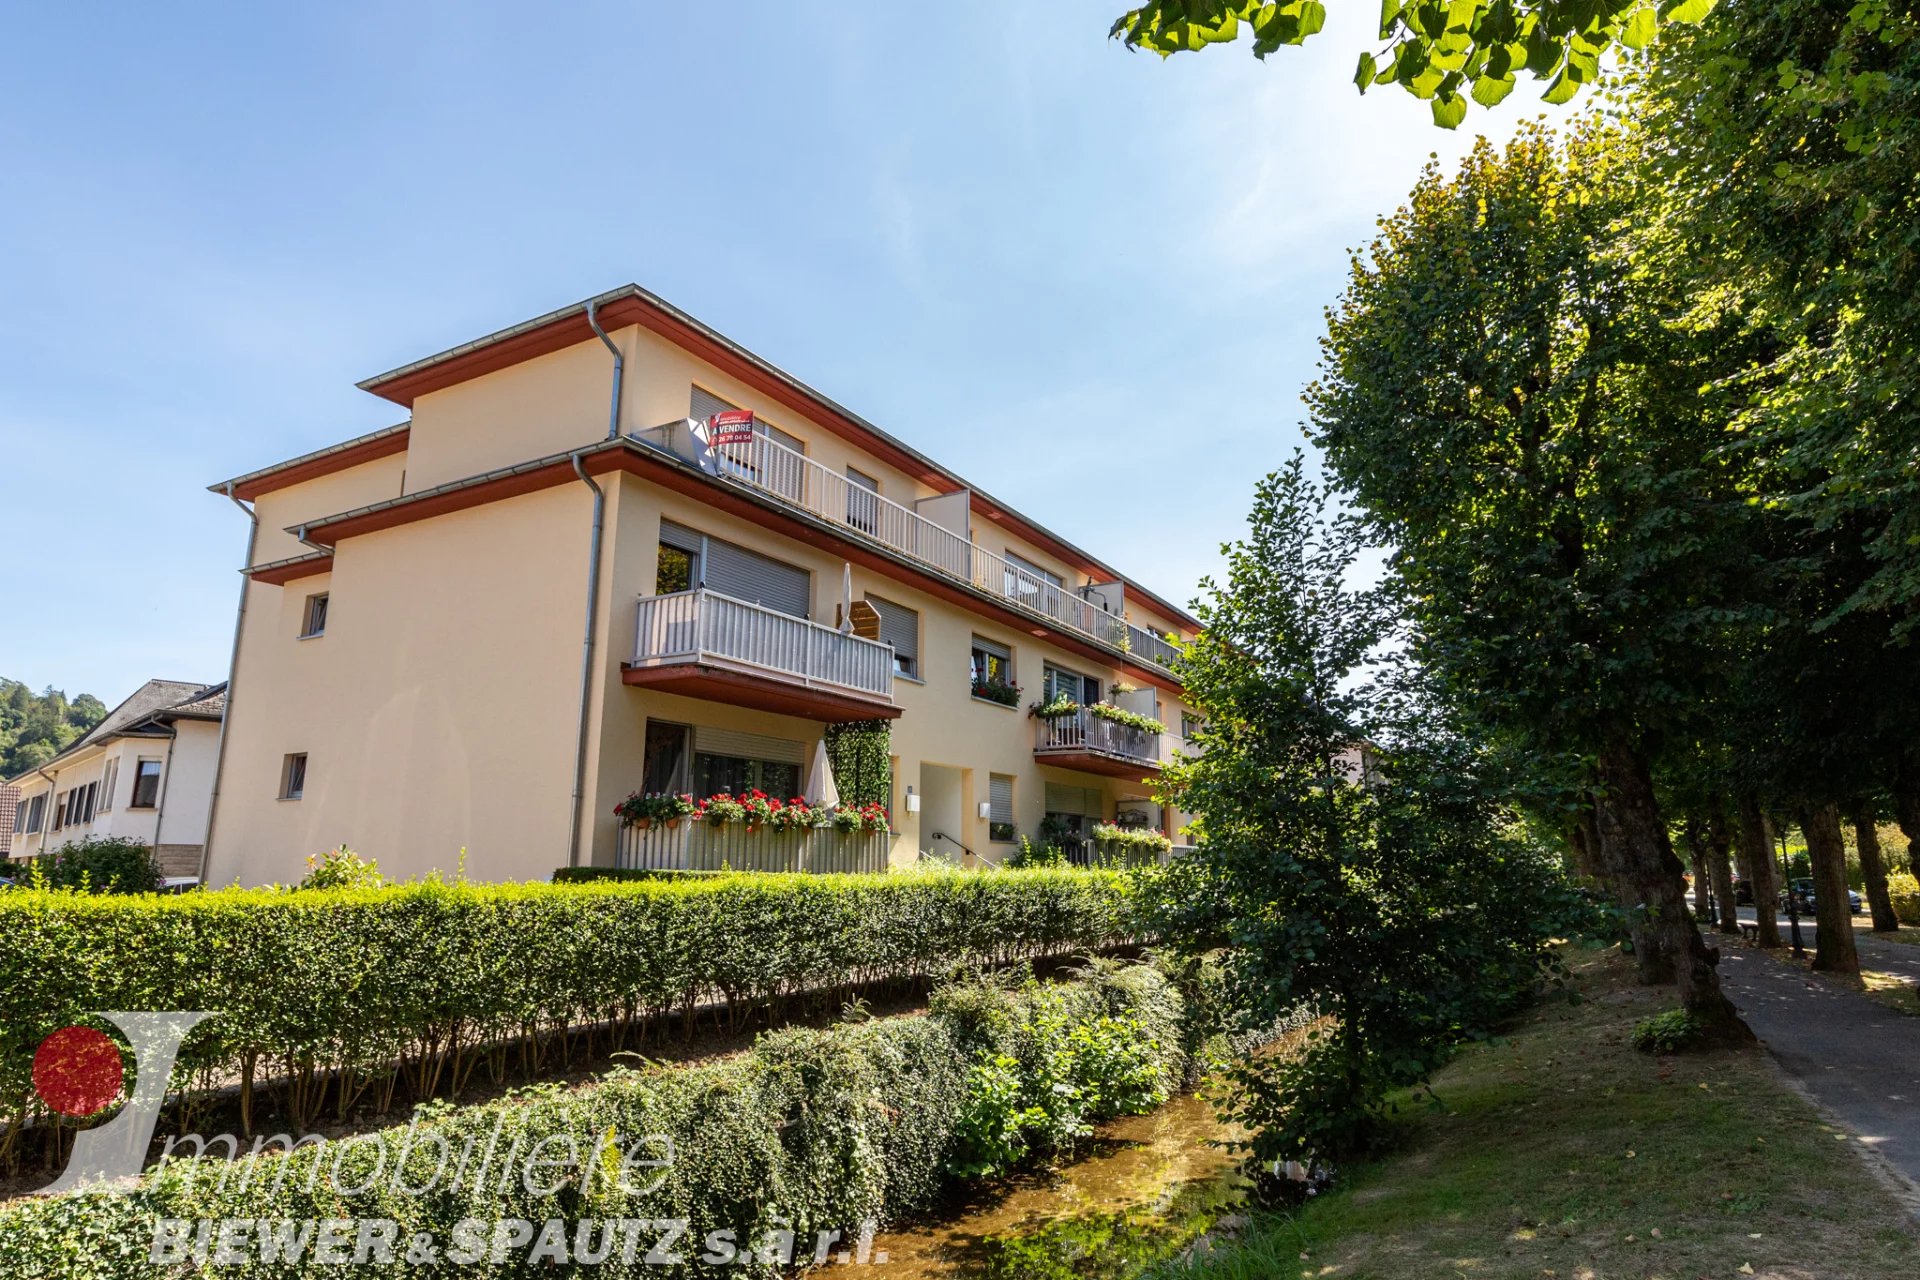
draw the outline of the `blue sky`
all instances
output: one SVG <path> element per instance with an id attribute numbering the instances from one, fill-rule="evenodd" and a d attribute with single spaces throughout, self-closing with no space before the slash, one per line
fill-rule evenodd
<path id="1" fill-rule="evenodd" d="M 1400 201 L 1429 151 L 1458 156 L 1476 126 L 1509 131 L 1521 111 L 1472 116 L 1457 136 L 1430 127 L 1426 106 L 1395 90 L 1357 96 L 1348 80 L 1374 9 L 1342 3 L 1319 38 L 1258 63 L 1240 45 L 1162 61 L 1105 40 L 1119 1 L 843 9 L 816 6 L 371 4 L 35 6 L 14 12 L 0 62 L 0 675 L 117 700 L 147 677 L 220 679 L 227 659 L 246 521 L 205 484 L 401 419 L 354 381 L 632 279 L 649 287 L 1173 599 L 1187 601 L 1241 524 L 1255 481 L 1299 443 L 1300 390 L 1313 374 L 1323 316 L 1376 215 Z"/>

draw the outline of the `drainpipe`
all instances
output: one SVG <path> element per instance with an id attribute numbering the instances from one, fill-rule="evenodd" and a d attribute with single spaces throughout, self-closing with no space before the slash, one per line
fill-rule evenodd
<path id="1" fill-rule="evenodd" d="M 584 787 L 589 735 L 589 714 L 593 683 L 605 505 L 605 492 L 585 471 L 580 453 L 575 452 L 571 459 L 576 475 L 594 494 L 591 540 L 588 567 L 588 582 L 578 717 L 578 731 L 572 793 L 568 851 L 569 867 L 580 866 L 580 841 L 583 822 Z"/>
<path id="2" fill-rule="evenodd" d="M 234 485 L 230 481 L 225 488 L 226 497 L 251 521 L 240 596 L 230 653 L 225 705 L 217 737 L 215 775 L 209 801 L 208 825 L 204 835 L 198 873 L 202 886 L 208 883 L 209 862 L 224 771 L 224 759 L 234 703 L 234 679 L 243 626 L 248 602 L 251 580 L 244 570 L 251 568 L 256 548 L 259 523 L 256 511 L 234 495 Z"/>
<path id="3" fill-rule="evenodd" d="M 597 309 L 594 301 L 590 300 L 586 303 L 586 315 L 591 328 L 613 356 L 613 376 L 609 426 L 607 440 L 619 439 L 624 365 L 623 354 L 597 321 Z"/>
<path id="4" fill-rule="evenodd" d="M 162 781 L 156 805 L 153 854 L 156 861 L 160 857 L 161 835 L 164 819 L 166 798 L 171 779 L 171 756 L 177 736 L 177 727 L 170 736 L 163 761 Z M 203 840 L 202 862 L 204 863 L 205 845 Z"/>

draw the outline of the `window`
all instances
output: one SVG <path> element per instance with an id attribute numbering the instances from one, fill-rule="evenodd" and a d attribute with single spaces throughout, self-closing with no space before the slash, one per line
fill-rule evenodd
<path id="1" fill-rule="evenodd" d="M 880 616 L 880 641 L 893 644 L 896 674 L 917 678 L 919 674 L 918 661 L 919 617 L 917 611 L 868 594 L 866 600 Z"/>
<path id="2" fill-rule="evenodd" d="M 119 758 L 116 757 L 108 761 L 103 771 L 98 811 L 103 814 L 111 812 L 113 805 L 113 798 L 117 785 L 117 777 L 119 769 Z"/>
<path id="3" fill-rule="evenodd" d="M 129 803 L 130 808 L 141 809 L 154 808 L 157 803 L 160 778 L 161 762 L 153 758 L 141 758 L 137 760 L 135 781 Z"/>
<path id="4" fill-rule="evenodd" d="M 39 833 L 42 829 L 46 809 L 47 793 L 41 793 L 32 797 L 26 802 L 27 816 L 24 830 L 26 834 Z"/>
<path id="5" fill-rule="evenodd" d="M 302 798 L 306 778 L 308 757 L 306 753 L 292 753 L 284 756 L 280 792 L 280 799 L 297 800 Z"/>
<path id="6" fill-rule="evenodd" d="M 14 835 L 24 834 L 28 810 L 28 803 L 23 801 L 16 805 L 12 830 Z"/>
<path id="7" fill-rule="evenodd" d="M 325 634 L 329 597 L 328 593 L 317 593 L 306 598 L 301 638 L 312 638 Z"/>
<path id="8" fill-rule="evenodd" d="M 1105 796 L 1099 789 L 1074 787 L 1047 782 L 1045 789 L 1045 813 L 1041 833 L 1043 842 L 1066 847 L 1071 861 L 1084 862 L 1088 856 L 1087 841 L 1091 838 L 1093 824 L 1103 818 L 1105 813 Z"/>
<path id="9" fill-rule="evenodd" d="M 1201 718 L 1190 713 L 1183 712 L 1181 716 L 1181 735 L 1184 740 L 1192 741 L 1197 738 L 1203 723 Z"/>
<path id="10" fill-rule="evenodd" d="M 852 527 L 871 534 L 877 531 L 879 510 L 879 483 L 877 479 L 849 465 L 846 469 L 847 489 L 847 523 Z"/>
<path id="11" fill-rule="evenodd" d="M 647 793 L 679 793 L 691 789 L 687 773 L 687 750 L 688 730 L 686 725 L 649 719 L 646 726 L 643 765 L 643 791 Z"/>
<path id="12" fill-rule="evenodd" d="M 74 807 L 72 820 L 76 824 L 90 823 L 94 819 L 98 793 L 98 785 L 97 781 L 75 790 L 76 803 Z"/>
<path id="13" fill-rule="evenodd" d="M 1101 697 L 1101 682 L 1097 677 L 1086 676 L 1048 664 L 1045 668 L 1042 700 L 1047 703 L 1063 697 L 1082 706 L 1087 706 L 1099 702 Z"/>
<path id="14" fill-rule="evenodd" d="M 736 793 L 756 788 L 783 801 L 798 794 L 805 783 L 803 766 L 810 750 L 806 742 L 747 732 L 700 726 L 694 729 L 693 790 L 700 797 L 724 791 Z"/>
<path id="15" fill-rule="evenodd" d="M 656 576 L 656 594 L 667 594 L 701 585 L 733 598 L 804 618 L 810 616 L 811 577 L 808 571 L 664 519 L 661 524 L 659 565 Z"/>
<path id="16" fill-rule="evenodd" d="M 1014 779 L 1009 775 L 991 774 L 989 782 L 989 806 L 990 810 L 989 837 L 992 841 L 1006 843 L 1016 840 L 1013 797 Z"/>
<path id="17" fill-rule="evenodd" d="M 1043 611 L 1049 610 L 1064 585 L 1060 576 L 1029 561 L 1009 549 L 1005 557 L 1007 568 L 1005 573 L 1004 594 Z"/>

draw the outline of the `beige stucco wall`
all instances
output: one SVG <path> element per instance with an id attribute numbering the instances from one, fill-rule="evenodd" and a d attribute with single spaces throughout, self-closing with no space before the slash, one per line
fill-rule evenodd
<path id="1" fill-rule="evenodd" d="M 572 484 L 344 541 L 339 545 L 332 574 L 278 586 L 255 584 L 245 623 L 230 712 L 227 756 L 210 856 L 210 883 L 298 880 L 306 857 L 345 843 L 401 877 L 456 870 L 464 846 L 467 874 L 482 880 L 546 875 L 565 844 L 573 762 L 591 501 L 585 487 Z M 331 595 L 326 635 L 299 640 L 305 597 L 322 589 Z M 284 756 L 295 751 L 309 755 L 305 796 L 278 800 Z"/>
<path id="2" fill-rule="evenodd" d="M 261 495 L 253 507 L 260 523 L 251 564 L 265 564 L 308 553 L 311 549 L 286 530 L 290 527 L 400 496 L 408 459 L 404 451 Z"/>

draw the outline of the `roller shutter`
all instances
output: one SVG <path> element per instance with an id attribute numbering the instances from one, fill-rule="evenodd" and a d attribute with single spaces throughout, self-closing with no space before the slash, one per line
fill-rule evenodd
<path id="1" fill-rule="evenodd" d="M 698 753 L 744 759 L 798 764 L 806 763 L 806 743 L 745 732 L 696 726 L 695 731 L 695 748 Z"/>
<path id="2" fill-rule="evenodd" d="M 707 587 L 739 600 L 755 603 L 801 618 L 809 617 L 810 610 L 810 574 L 805 570 L 714 538 L 708 538 L 703 568 Z"/>
<path id="3" fill-rule="evenodd" d="M 897 670 L 901 673 L 918 677 L 918 664 L 919 615 L 917 611 L 868 594 L 865 599 L 880 615 L 880 640 L 893 646 Z"/>

